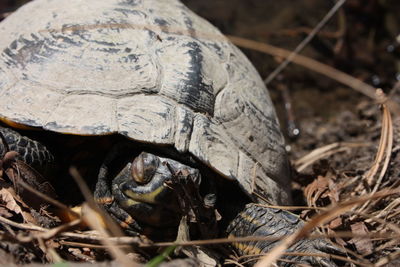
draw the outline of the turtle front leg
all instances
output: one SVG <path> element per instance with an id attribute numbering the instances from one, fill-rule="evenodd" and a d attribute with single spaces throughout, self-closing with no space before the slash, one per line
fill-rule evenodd
<path id="1" fill-rule="evenodd" d="M 44 145 L 37 141 L 31 139 L 9 128 L 0 126 L 0 169 L 5 172 L 5 173 L 13 184 L 18 194 L 28 203 L 37 210 L 44 202 L 33 193 L 21 186 L 19 182 L 23 182 L 42 193 L 54 198 L 57 196 L 54 189 L 50 183 L 50 177 L 51 179 L 56 166 L 54 156 Z"/>
<path id="2" fill-rule="evenodd" d="M 227 234 L 231 237 L 259 236 L 270 237 L 282 237 L 291 234 L 304 225 L 303 221 L 295 215 L 289 212 L 283 210 L 258 206 L 252 203 L 246 205 L 245 210 L 238 214 L 236 218 L 231 222 L 227 229 Z M 343 254 L 328 241 L 323 239 L 304 239 L 299 241 L 290 247 L 287 252 L 305 253 L 312 254 L 330 253 L 337 254 Z M 270 240 L 243 242 L 239 242 L 233 243 L 233 246 L 240 255 L 258 255 L 266 253 L 278 244 L 281 240 L 277 239 L 275 240 Z M 278 266 L 296 266 L 296 264 L 303 263 L 313 266 L 321 266 L 330 267 L 337 266 L 330 258 L 326 258 L 309 256 L 296 256 L 288 255 L 283 257 L 284 260 L 278 262 Z"/>
<path id="3" fill-rule="evenodd" d="M 43 175 L 47 174 L 47 172 L 51 171 L 50 169 L 54 168 L 54 157 L 52 153 L 42 144 L 23 135 L 9 128 L 0 126 L 0 156 L 4 156 L 8 151 L 14 151 L 18 153 L 17 158 L 23 161 L 27 164 L 31 166 L 38 171 Z"/>

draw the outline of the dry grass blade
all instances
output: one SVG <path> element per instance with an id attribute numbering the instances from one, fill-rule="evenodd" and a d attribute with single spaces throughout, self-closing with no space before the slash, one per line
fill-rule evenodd
<path id="1" fill-rule="evenodd" d="M 107 237 L 111 237 L 104 226 L 104 222 L 112 233 L 117 236 L 121 236 L 124 234 L 122 232 L 112 219 L 97 205 L 91 192 L 82 178 L 78 172 L 76 168 L 71 168 L 70 173 L 77 183 L 85 198 L 87 202 L 82 205 L 82 210 L 86 218 L 85 222 L 86 221 L 92 229 L 97 230 L 102 236 Z M 124 251 L 107 238 L 102 240 L 102 242 L 107 248 L 116 260 L 123 266 L 134 266 L 138 265 L 130 260 L 126 255 Z M 101 215 L 103 219 L 101 221 L 98 216 Z"/>
<path id="2" fill-rule="evenodd" d="M 144 241 L 137 237 L 126 236 L 116 237 L 109 237 L 103 236 L 97 233 L 86 233 L 64 232 L 60 232 L 59 235 L 63 237 L 70 238 L 77 240 L 83 240 L 93 242 L 101 242 L 105 240 L 108 240 L 114 244 L 119 246 L 134 245 L 142 248 L 161 247 L 165 247 L 174 245 L 181 246 L 207 245 L 214 244 L 220 244 L 236 242 L 266 241 L 275 241 L 280 240 L 285 237 L 253 236 L 230 238 L 224 238 L 204 240 L 199 240 L 176 242 L 169 242 L 149 243 Z M 340 237 L 347 238 L 355 237 L 366 238 L 370 238 L 389 239 L 396 238 L 400 239 L 400 234 L 386 233 L 388 234 L 380 233 L 356 234 L 349 232 L 336 232 L 331 234 L 313 234 L 307 237 L 311 239 L 330 238 Z M 22 223 L 17 223 L 4 217 L 0 216 L 0 222 L 20 229 L 33 231 L 44 232 L 44 233 L 53 230 L 30 224 Z M 101 248 L 105 248 L 104 245 L 89 244 L 88 247 Z M 60 241 L 61 243 L 70 244 L 73 246 L 79 246 L 78 244 L 70 241 Z M 72 222 L 70 224 L 76 224 L 76 222 Z M 26 240 L 28 242 L 32 239 Z"/>
<path id="3" fill-rule="evenodd" d="M 365 146 L 370 145 L 367 143 L 362 143 L 342 142 L 337 142 L 315 149 L 308 154 L 297 160 L 293 163 L 295 168 L 299 172 L 303 171 L 305 168 L 317 161 L 321 159 L 340 152 L 345 151 L 350 148 L 353 148 Z"/>
<path id="4" fill-rule="evenodd" d="M 375 263 L 374 267 L 378 267 L 387 265 L 395 259 L 398 259 L 400 256 L 400 251 L 397 251 L 393 253 L 388 255 L 388 256 L 382 258 Z M 393 264 L 392 266 L 394 266 Z"/>
<path id="5" fill-rule="evenodd" d="M 340 8 L 346 1 L 347 0 L 339 0 L 314 28 L 307 36 L 295 49 L 286 59 L 286 60 L 279 65 L 264 81 L 266 85 L 267 84 L 273 80 L 292 60 L 295 55 L 299 53 L 312 39 L 325 25 Z"/>
<path id="6" fill-rule="evenodd" d="M 336 80 L 371 98 L 372 99 L 376 99 L 375 88 L 349 75 L 329 66 L 312 59 L 305 56 L 299 55 L 295 55 L 292 59 L 293 62 L 297 64 L 305 67 L 316 72 L 324 75 L 334 80 Z M 254 50 L 272 55 L 278 57 L 282 58 L 286 58 L 291 55 L 291 51 L 276 47 L 269 44 L 264 43 L 256 41 L 235 36 L 227 36 L 233 43 L 241 47 Z"/>
<path id="7" fill-rule="evenodd" d="M 257 206 L 269 208 L 279 209 L 284 210 L 324 210 L 326 209 L 325 207 L 321 207 L 303 206 L 284 206 L 276 205 L 258 204 L 254 204 Z"/>
<path id="8" fill-rule="evenodd" d="M 126 245 L 135 245 L 139 247 L 152 247 L 153 245 L 146 242 L 137 237 L 126 236 L 118 237 L 107 237 L 97 234 L 83 233 L 67 232 L 60 232 L 57 234 L 63 237 L 76 239 L 89 241 L 96 242 L 101 242 L 106 239 L 115 244 Z M 51 231 L 53 230 L 34 225 L 25 223 L 18 223 L 8 219 L 0 216 L 0 222 L 11 226 L 16 228 L 25 230 L 43 232 Z M 77 221 L 67 224 L 70 225 L 76 225 Z M 29 242 L 29 240 L 26 241 Z"/>
<path id="9" fill-rule="evenodd" d="M 372 192 L 376 192 L 377 191 L 386 172 L 388 167 L 392 151 L 393 143 L 393 123 L 391 117 L 390 112 L 386 104 L 382 104 L 383 114 L 383 119 L 384 123 L 382 127 L 382 133 L 384 141 L 382 145 L 384 148 L 385 153 L 385 157 L 381 171 Z"/>
<path id="10" fill-rule="evenodd" d="M 385 154 L 386 147 L 388 140 L 388 120 L 386 112 L 385 113 L 386 108 L 384 105 L 382 108 L 383 112 L 382 117 L 382 124 L 380 140 L 378 147 L 378 149 L 373 163 L 371 167 L 368 171 L 364 176 L 364 178 L 369 185 L 371 185 L 376 174 L 381 164 Z"/>
<path id="11" fill-rule="evenodd" d="M 382 100 L 377 98 L 375 94 L 375 88 L 367 84 L 362 81 L 334 68 L 307 57 L 298 54 L 293 57 L 292 61 L 297 64 L 307 68 L 339 82 L 379 102 Z M 280 48 L 264 43 L 259 42 L 252 40 L 239 37 L 235 36 L 228 35 L 227 37 L 235 44 L 241 47 L 257 51 L 278 57 L 283 58 L 287 58 L 291 55 L 291 51 Z M 387 99 L 387 104 L 391 110 L 397 114 L 400 114 L 400 108 L 399 104 L 392 100 Z"/>
<path id="12" fill-rule="evenodd" d="M 387 206 L 382 209 L 380 209 L 374 217 L 384 218 L 387 220 L 397 217 L 400 215 L 400 211 L 398 208 L 400 205 L 400 199 L 394 198 Z"/>
<path id="13" fill-rule="evenodd" d="M 100 214 L 103 219 L 103 223 L 107 225 L 107 227 L 114 236 L 122 236 L 124 235 L 122 231 L 118 225 L 109 217 L 107 213 L 102 210 L 97 204 L 95 201 L 93 196 L 90 190 L 87 186 L 83 179 L 80 175 L 76 168 L 72 167 L 70 171 L 71 176 L 74 178 L 80 189 L 87 203 L 89 204 L 90 208 L 95 210 Z"/>
<path id="14" fill-rule="evenodd" d="M 21 236 L 19 237 L 19 241 L 24 242 L 30 242 L 36 239 L 39 240 L 48 240 L 52 238 L 53 238 L 61 233 L 78 225 L 82 222 L 78 219 L 73 221 L 72 221 L 50 229 L 42 228 L 40 232 L 25 236 Z"/>
<path id="15" fill-rule="evenodd" d="M 377 192 L 381 184 L 383 178 L 387 170 L 392 152 L 393 140 L 393 125 L 389 109 L 384 103 L 382 106 L 382 123 L 381 136 L 379 145 L 377 153 L 373 164 L 369 171 L 366 174 L 364 178 L 366 182 L 370 185 L 375 184 L 371 192 L 373 193 Z M 363 206 L 357 211 L 360 213 L 364 211 L 370 202 L 369 201 L 363 204 Z M 380 167 L 381 167 L 380 173 L 375 183 L 374 182 L 374 178 Z"/>
<path id="16" fill-rule="evenodd" d="M 102 236 L 106 237 L 110 237 L 101 220 L 99 221 L 98 210 L 93 209 L 85 202 L 82 206 L 82 210 L 84 210 L 84 214 L 90 227 L 94 230 L 98 231 Z M 136 263 L 131 261 L 126 255 L 122 248 L 118 246 L 108 238 L 104 238 L 101 242 L 105 245 L 107 249 L 120 264 L 125 267 L 132 266 L 140 266 Z"/>
<path id="17" fill-rule="evenodd" d="M 282 240 L 282 242 L 275 247 L 264 257 L 255 265 L 256 267 L 267 266 L 272 266 L 284 253 L 290 246 L 299 240 L 307 236 L 311 231 L 313 229 L 327 222 L 344 213 L 349 211 L 353 206 L 361 204 L 373 199 L 381 198 L 387 196 L 400 192 L 400 188 L 396 190 L 383 190 L 379 192 L 365 196 L 361 197 L 335 205 L 329 208 L 325 211 L 315 216 L 309 221 L 300 229 L 291 235 Z"/>
<path id="18" fill-rule="evenodd" d="M 8 219 L 1 216 L 0 217 L 0 222 L 17 228 L 25 230 L 41 231 L 45 231 L 48 229 L 40 227 L 35 225 L 24 223 L 18 223 Z"/>
<path id="19" fill-rule="evenodd" d="M 99 249 L 106 249 L 107 247 L 103 245 L 88 243 L 77 242 L 71 241 L 60 240 L 60 244 L 69 246 L 74 247 L 88 248 Z M 128 244 L 115 244 L 115 246 L 117 246 L 125 248 L 129 248 L 130 245 Z"/>
<path id="20" fill-rule="evenodd" d="M 363 213 L 361 214 L 357 214 L 361 217 L 363 217 L 368 218 L 364 221 L 369 224 L 370 224 L 373 222 L 377 222 L 381 224 L 382 225 L 384 225 L 392 231 L 398 235 L 400 235 L 400 226 L 394 223 L 392 223 L 384 219 L 379 218 L 377 215 L 371 215 Z"/>
<path id="21" fill-rule="evenodd" d="M 276 241 L 281 240 L 288 236 L 244 236 L 246 237 L 223 238 L 198 240 L 175 242 L 163 242 L 138 245 L 142 248 L 157 247 L 180 246 L 187 246 L 224 244 L 236 242 L 245 242 L 268 241 Z M 335 238 L 339 237 L 344 238 L 364 238 L 387 239 L 391 239 L 395 238 L 400 239 L 400 234 L 386 233 L 387 234 L 379 233 L 367 233 L 359 234 L 348 231 L 343 232 L 337 232 L 329 234 L 312 234 L 307 236 L 308 239 Z M 119 245 L 127 244 L 137 244 L 137 241 L 134 243 L 133 240 L 122 238 L 109 238 Z"/>
<path id="22" fill-rule="evenodd" d="M 61 209 L 62 210 L 67 211 L 72 214 L 78 218 L 80 217 L 80 214 L 78 214 L 73 210 L 67 206 L 60 202 L 48 196 L 37 190 L 28 184 L 21 180 L 19 180 L 18 183 L 25 189 L 31 192 L 47 202 Z"/>

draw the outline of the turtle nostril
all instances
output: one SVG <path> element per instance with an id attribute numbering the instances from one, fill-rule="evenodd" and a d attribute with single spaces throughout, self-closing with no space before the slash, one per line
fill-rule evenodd
<path id="1" fill-rule="evenodd" d="M 139 184 L 145 184 L 149 182 L 153 177 L 158 167 L 158 158 L 153 155 L 144 152 L 137 156 L 132 163 L 131 170 L 131 175 L 134 181 L 135 181 Z"/>

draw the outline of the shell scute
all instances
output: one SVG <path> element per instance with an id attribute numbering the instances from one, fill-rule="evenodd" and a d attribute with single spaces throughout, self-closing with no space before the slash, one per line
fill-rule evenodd
<path id="1" fill-rule="evenodd" d="M 219 173 L 230 179 L 235 179 L 249 196 L 256 190 L 268 197 L 272 202 L 282 204 L 289 202 L 289 173 L 283 140 L 269 94 L 257 72 L 242 52 L 233 45 L 213 26 L 193 13 L 177 0 L 106 0 L 35 0 L 23 7 L 0 23 L 0 116 L 22 123 L 58 132 L 87 135 L 119 133 L 137 141 L 172 146 L 179 152 L 189 152 Z M 80 13 L 85 9 L 85 17 Z"/>

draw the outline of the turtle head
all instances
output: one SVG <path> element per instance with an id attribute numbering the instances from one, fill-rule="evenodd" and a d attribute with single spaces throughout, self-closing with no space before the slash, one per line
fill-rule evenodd
<path id="1" fill-rule="evenodd" d="M 132 162 L 127 164 L 119 174 L 112 180 L 112 194 L 119 207 L 125 211 L 136 220 L 146 224 L 159 227 L 175 225 L 179 222 L 182 211 L 179 205 L 177 193 L 171 185 L 174 178 L 185 179 L 191 179 L 198 186 L 200 183 L 200 174 L 198 170 L 168 158 L 163 158 L 153 154 L 142 152 Z"/>

